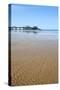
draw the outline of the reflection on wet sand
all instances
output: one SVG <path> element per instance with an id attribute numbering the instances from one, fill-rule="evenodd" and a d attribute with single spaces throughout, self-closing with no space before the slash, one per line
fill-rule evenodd
<path id="1" fill-rule="evenodd" d="M 14 30 L 14 32 L 19 32 L 17 31 L 21 32 L 32 33 L 36 34 L 42 31 L 38 30 Z"/>

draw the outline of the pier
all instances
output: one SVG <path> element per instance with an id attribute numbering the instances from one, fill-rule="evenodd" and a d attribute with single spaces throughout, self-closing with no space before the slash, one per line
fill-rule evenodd
<path id="1" fill-rule="evenodd" d="M 24 27 L 9 27 L 9 30 L 24 30 L 26 28 Z"/>

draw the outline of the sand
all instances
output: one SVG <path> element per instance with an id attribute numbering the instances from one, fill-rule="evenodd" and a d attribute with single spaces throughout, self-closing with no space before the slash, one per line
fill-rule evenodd
<path id="1" fill-rule="evenodd" d="M 24 40 L 18 41 L 12 41 L 11 44 L 11 85 L 28 85 L 43 84 L 47 84 L 58 83 L 58 41 L 56 40 L 34 40 L 36 41 L 25 39 L 27 40 L 22 41 Z"/>

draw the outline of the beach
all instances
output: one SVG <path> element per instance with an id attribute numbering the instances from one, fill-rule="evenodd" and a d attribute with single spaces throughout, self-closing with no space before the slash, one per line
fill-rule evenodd
<path id="1" fill-rule="evenodd" d="M 56 39 L 42 39 L 39 37 L 40 36 L 36 34 L 35 37 L 32 33 L 32 37 L 30 34 L 30 36 L 27 34 L 28 35 L 24 34 L 23 34 L 19 36 L 14 36 L 12 33 L 11 44 L 11 85 L 15 86 L 16 85 L 28 85 L 43 84 L 51 84 L 58 83 L 58 40 Z M 47 36 L 50 37 L 52 36 Z"/>

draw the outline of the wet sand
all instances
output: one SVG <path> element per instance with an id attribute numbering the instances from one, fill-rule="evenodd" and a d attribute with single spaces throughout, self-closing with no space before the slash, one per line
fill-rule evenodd
<path id="1" fill-rule="evenodd" d="M 27 39 L 26 40 L 14 41 L 11 42 L 11 56 L 12 54 L 11 59 L 11 75 L 12 85 L 30 85 L 35 84 L 33 85 L 38 84 L 48 84 L 57 83 L 58 81 L 58 41 L 56 40 L 34 40 L 36 41 Z"/>

